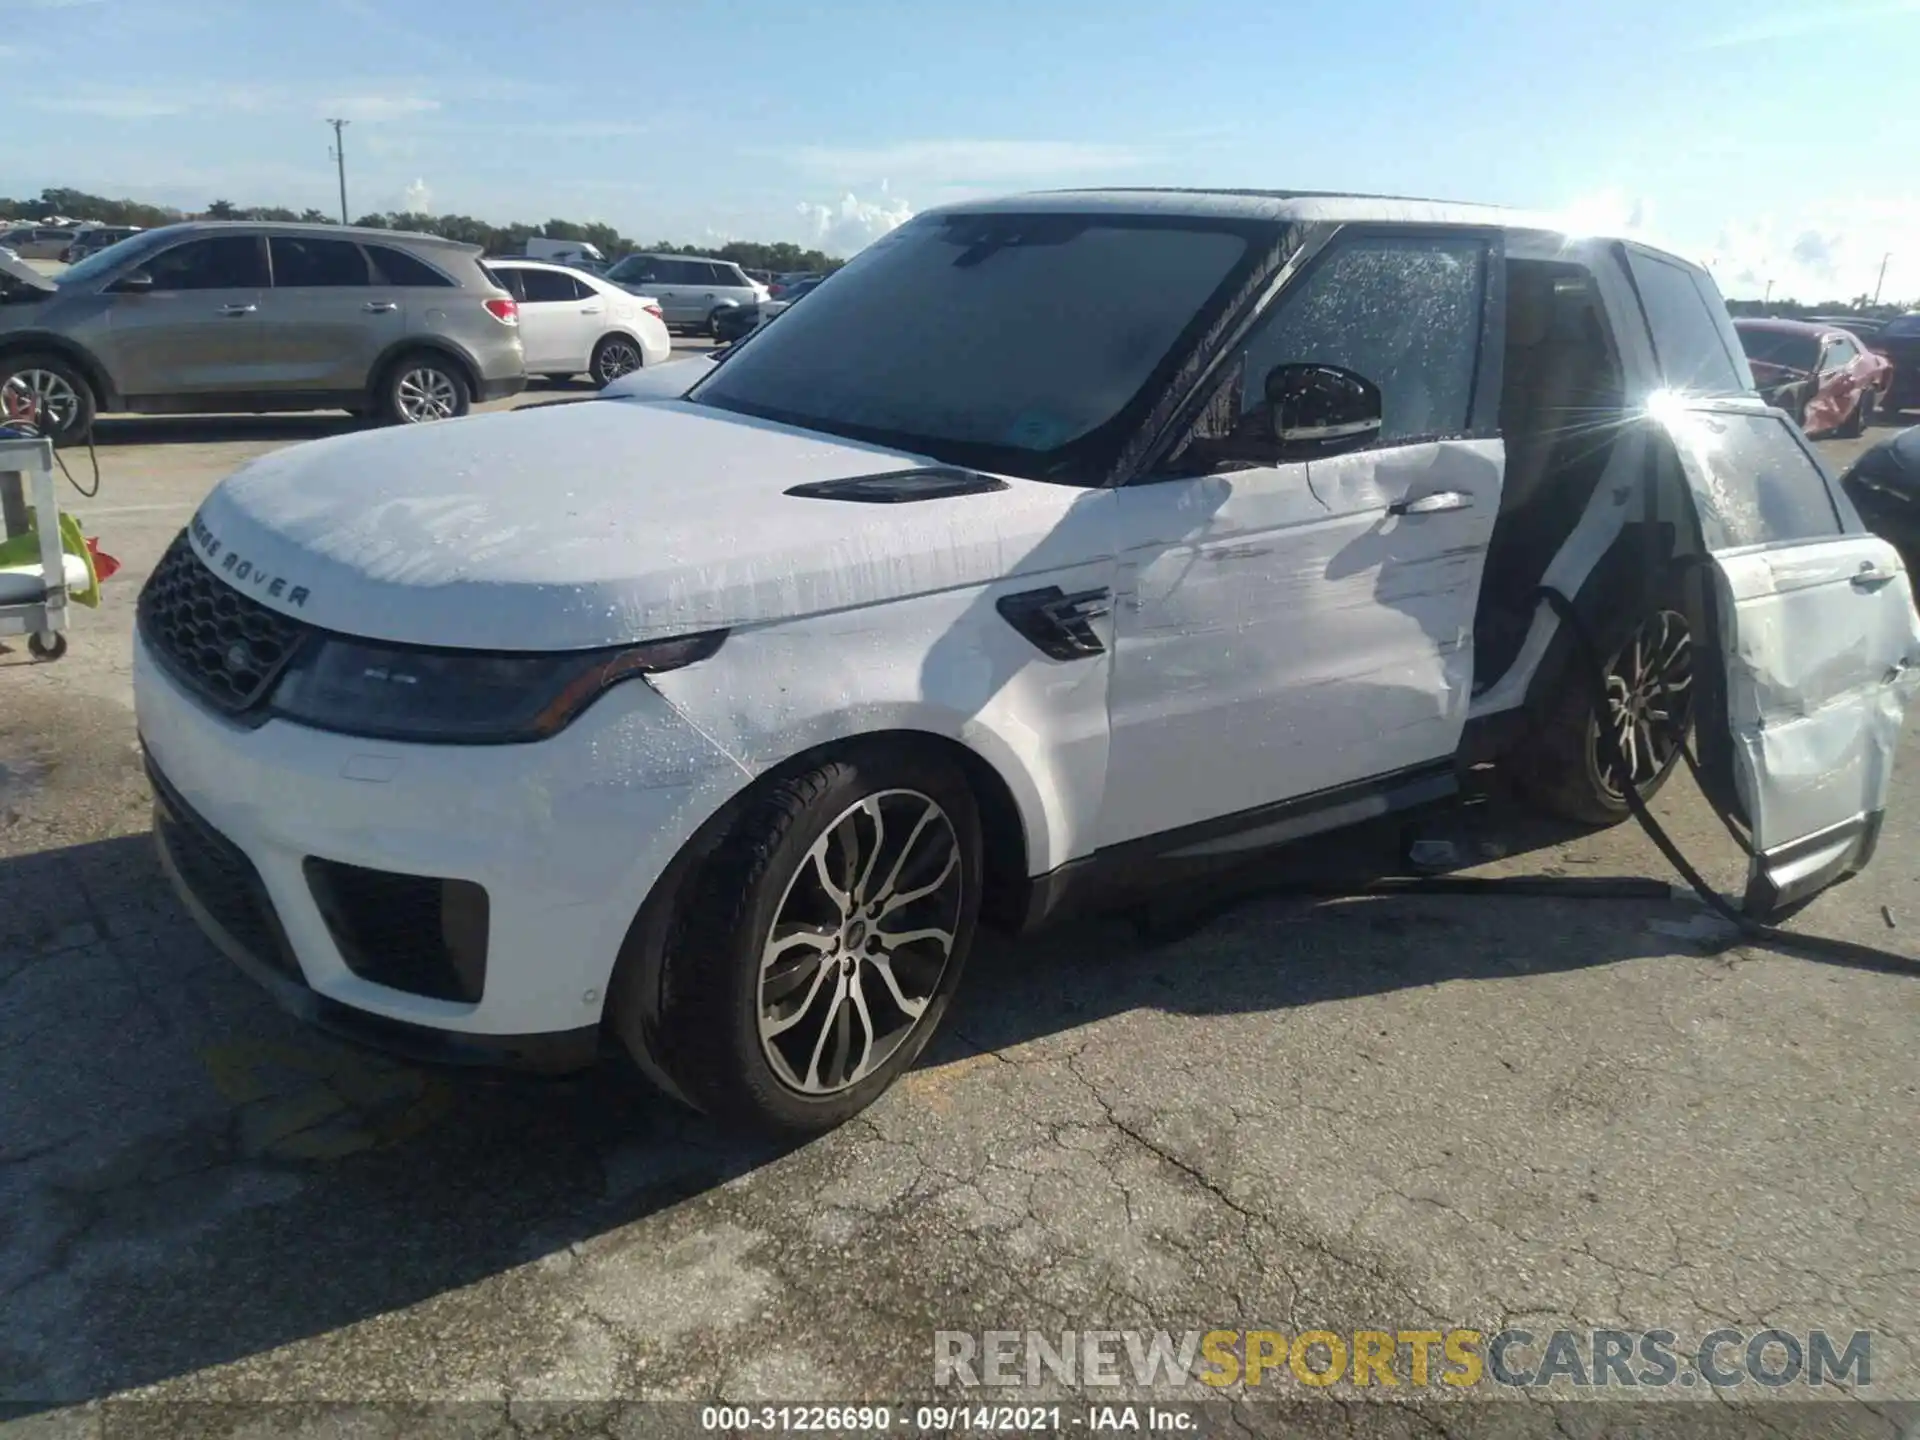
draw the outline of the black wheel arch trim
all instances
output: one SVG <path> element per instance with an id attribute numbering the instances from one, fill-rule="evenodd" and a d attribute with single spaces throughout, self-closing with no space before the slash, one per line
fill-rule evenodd
<path id="1" fill-rule="evenodd" d="M 455 343 L 437 336 L 414 336 L 395 341 L 380 353 L 370 370 L 369 390 L 376 400 L 380 399 L 397 364 L 408 355 L 421 352 L 435 352 L 446 357 L 459 366 L 472 400 L 479 400 L 485 382 L 475 359 Z"/>
<path id="2" fill-rule="evenodd" d="M 79 369 L 93 391 L 98 409 L 104 411 L 117 408 L 124 399 L 102 363 L 87 349 L 63 334 L 45 331 L 21 331 L 0 336 L 0 364 L 20 353 L 48 353 L 67 359 Z"/>

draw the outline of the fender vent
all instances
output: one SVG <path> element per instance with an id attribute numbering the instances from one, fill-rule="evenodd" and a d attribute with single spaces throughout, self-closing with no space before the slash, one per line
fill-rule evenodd
<path id="1" fill-rule="evenodd" d="M 795 485 L 784 492 L 789 496 L 874 504 L 892 504 L 994 492 L 1009 488 L 1006 482 L 987 475 L 960 469 L 926 468 Z"/>

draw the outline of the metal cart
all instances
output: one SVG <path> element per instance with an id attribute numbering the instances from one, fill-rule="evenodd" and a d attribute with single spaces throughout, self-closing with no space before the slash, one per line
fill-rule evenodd
<path id="1" fill-rule="evenodd" d="M 26 634 L 30 651 L 38 658 L 58 659 L 65 652 L 70 572 L 62 540 L 55 488 L 52 442 L 46 439 L 0 438 L 0 537 L 9 539 L 29 532 L 28 493 L 34 513 L 30 527 L 38 532 L 39 564 L 0 567 L 0 636 Z"/>

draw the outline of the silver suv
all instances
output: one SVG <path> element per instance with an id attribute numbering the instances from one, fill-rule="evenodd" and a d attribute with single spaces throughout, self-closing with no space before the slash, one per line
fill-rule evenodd
<path id="1" fill-rule="evenodd" d="M 14 418 L 26 413 L 59 444 L 82 439 L 99 411 L 190 413 L 344 409 L 410 423 L 463 415 L 472 402 L 517 394 L 527 383 L 516 301 L 479 262 L 480 248 L 419 234 L 319 225 L 195 222 L 146 231 L 89 256 L 54 278 L 0 258 L 0 409 Z"/>
<path id="2" fill-rule="evenodd" d="M 670 328 L 691 330 L 718 337 L 718 322 L 726 310 L 758 304 L 770 298 L 767 288 L 752 280 L 733 262 L 708 257 L 639 253 L 620 259 L 604 277 L 632 293 L 655 297 Z"/>

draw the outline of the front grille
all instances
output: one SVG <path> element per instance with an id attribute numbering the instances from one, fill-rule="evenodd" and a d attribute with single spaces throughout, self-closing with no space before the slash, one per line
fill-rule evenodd
<path id="1" fill-rule="evenodd" d="M 370 982 L 428 998 L 477 1003 L 484 990 L 488 927 L 487 890 L 471 882 L 388 872 L 309 857 L 303 865 L 314 899 L 349 970 Z"/>
<path id="2" fill-rule="evenodd" d="M 220 579 L 194 552 L 184 529 L 166 552 L 140 594 L 136 610 L 141 635 L 159 660 L 179 681 L 220 710 L 236 714 L 250 708 L 264 696 L 286 664 L 307 627 L 264 606 Z"/>
<path id="3" fill-rule="evenodd" d="M 156 798 L 155 827 L 181 881 L 212 918 L 246 953 L 295 980 L 304 980 L 259 873 L 243 852 L 192 809 L 149 760 L 146 769 Z"/>

